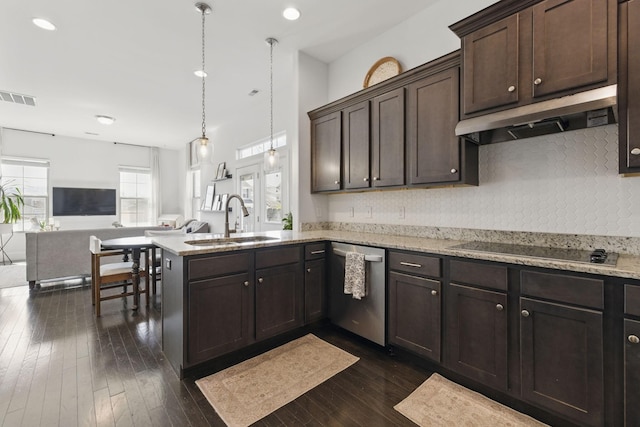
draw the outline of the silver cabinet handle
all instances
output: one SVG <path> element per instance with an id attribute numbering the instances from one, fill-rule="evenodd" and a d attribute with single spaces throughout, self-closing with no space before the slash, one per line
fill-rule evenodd
<path id="1" fill-rule="evenodd" d="M 248 282 L 250 281 L 246 281 L 242 284 L 246 287 L 248 287 L 250 283 Z"/>
<path id="2" fill-rule="evenodd" d="M 633 148 L 630 153 L 633 155 L 640 155 L 640 148 Z"/>
<path id="3" fill-rule="evenodd" d="M 373 177 L 373 181 L 378 181 L 379 179 L 379 177 Z"/>
<path id="4" fill-rule="evenodd" d="M 526 317 L 525 318 L 530 316 L 530 314 L 527 310 L 523 310 L 521 311 L 522 317 Z"/>
<path id="5" fill-rule="evenodd" d="M 456 168 L 453 168 L 449 171 L 453 174 L 454 174 L 458 172 Z"/>
<path id="6" fill-rule="evenodd" d="M 365 181 L 363 182 L 368 182 L 369 178 L 367 177 L 366 176 L 363 180 Z"/>
<path id="7" fill-rule="evenodd" d="M 406 262 L 400 262 L 400 265 L 411 267 L 420 268 L 422 267 L 422 265 L 414 263 Z"/>
<path id="8" fill-rule="evenodd" d="M 640 338 L 638 336 L 634 335 L 630 335 L 628 338 L 629 342 L 633 344 L 637 344 L 640 343 Z"/>
<path id="9" fill-rule="evenodd" d="M 338 185 L 339 183 L 340 185 L 340 181 L 336 181 L 338 180 L 334 181 L 334 184 Z"/>
<path id="10" fill-rule="evenodd" d="M 436 290 L 431 290 L 431 295 L 436 296 L 438 295 L 438 291 Z"/>
<path id="11" fill-rule="evenodd" d="M 540 85 L 542 83 L 542 79 L 540 78 L 536 78 L 533 83 L 535 84 L 533 85 Z"/>
<path id="12" fill-rule="evenodd" d="M 498 311 L 502 311 L 504 310 L 504 306 L 502 304 L 498 304 L 497 303 L 496 308 Z"/>
<path id="13" fill-rule="evenodd" d="M 516 88 L 514 88 L 516 87 L 512 85 L 508 87 L 508 92 L 514 92 Z"/>
<path id="14" fill-rule="evenodd" d="M 314 251 L 311 251 L 312 256 L 313 255 L 317 254 L 321 254 L 325 253 L 325 250 L 318 250 Z"/>
<path id="15" fill-rule="evenodd" d="M 264 280 L 261 276 L 258 280 L 259 283 L 263 283 Z"/>
<path id="16" fill-rule="evenodd" d="M 309 273 L 312 271 L 311 268 L 307 268 L 306 272 L 307 271 Z"/>

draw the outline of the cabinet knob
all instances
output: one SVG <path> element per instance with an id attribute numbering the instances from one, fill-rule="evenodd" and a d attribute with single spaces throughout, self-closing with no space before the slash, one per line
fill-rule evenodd
<path id="1" fill-rule="evenodd" d="M 335 183 L 333 184 L 339 185 L 340 183 L 341 182 L 337 180 L 333 182 Z"/>
<path id="2" fill-rule="evenodd" d="M 379 177 L 373 177 L 373 181 L 378 181 L 379 179 Z"/>
<path id="3" fill-rule="evenodd" d="M 514 92 L 516 88 L 514 88 L 516 87 L 512 85 L 508 87 L 508 92 Z"/>
<path id="4" fill-rule="evenodd" d="M 640 338 L 638 336 L 634 335 L 630 335 L 628 338 L 629 342 L 633 344 L 637 344 L 640 343 Z"/>
<path id="5" fill-rule="evenodd" d="M 533 85 L 540 85 L 542 83 L 542 79 L 540 78 L 536 78 L 533 83 L 535 84 Z"/>
<path id="6" fill-rule="evenodd" d="M 496 308 L 498 311 L 502 311 L 504 310 L 504 306 L 502 304 L 498 304 L 497 303 Z"/>
<path id="7" fill-rule="evenodd" d="M 458 172 L 456 168 L 453 168 L 450 170 L 451 174 L 454 174 Z"/>
<path id="8" fill-rule="evenodd" d="M 246 287 L 248 287 L 250 283 L 248 282 L 250 281 L 246 281 L 242 284 Z"/>
<path id="9" fill-rule="evenodd" d="M 369 180 L 368 176 L 367 178 L 366 176 L 363 180 L 365 181 L 363 182 L 368 182 Z"/>
<path id="10" fill-rule="evenodd" d="M 264 280 L 261 276 L 259 279 L 258 277 L 258 282 L 261 283 L 263 283 Z"/>
<path id="11" fill-rule="evenodd" d="M 640 148 L 634 148 L 629 152 L 633 155 L 640 155 Z"/>
<path id="12" fill-rule="evenodd" d="M 307 268 L 306 272 L 307 271 L 309 274 L 311 272 L 311 268 Z"/>
<path id="13" fill-rule="evenodd" d="M 527 310 L 523 310 L 521 311 L 522 317 L 526 317 L 525 318 L 530 316 L 530 314 Z"/>
<path id="14" fill-rule="evenodd" d="M 431 295 L 436 296 L 438 295 L 438 291 L 436 290 L 431 290 Z"/>

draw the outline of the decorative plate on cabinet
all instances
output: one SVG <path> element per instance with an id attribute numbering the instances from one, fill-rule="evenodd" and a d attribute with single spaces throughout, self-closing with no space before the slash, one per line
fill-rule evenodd
<path id="1" fill-rule="evenodd" d="M 363 87 L 366 88 L 402 73 L 402 68 L 399 62 L 394 57 L 384 57 L 377 61 L 370 69 L 366 75 L 364 82 Z"/>

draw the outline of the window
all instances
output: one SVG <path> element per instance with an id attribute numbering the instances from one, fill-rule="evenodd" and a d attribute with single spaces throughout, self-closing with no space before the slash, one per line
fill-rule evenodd
<path id="1" fill-rule="evenodd" d="M 152 224 L 151 193 L 152 195 L 151 174 L 150 169 L 142 168 L 127 168 L 121 167 L 119 171 L 120 175 L 120 222 L 125 226 L 143 226 Z"/>
<path id="2" fill-rule="evenodd" d="M 270 149 L 271 143 L 269 138 L 264 139 L 240 148 L 236 152 L 236 160 L 245 159 L 257 155 L 261 154 Z M 274 139 L 273 144 L 274 148 L 286 147 L 286 132 L 281 132 L 281 133 L 274 135 Z"/>
<path id="3" fill-rule="evenodd" d="M 14 226 L 14 231 L 22 231 L 39 228 L 38 224 L 32 227 L 32 223 L 36 222 L 39 223 L 47 221 L 49 194 L 48 174 L 49 170 L 49 162 L 45 160 L 26 159 L 14 158 L 2 158 L 1 171 L 2 183 L 8 186 L 10 190 L 15 188 L 19 189 L 23 196 L 25 203 L 21 213 L 22 217 Z"/>
<path id="4" fill-rule="evenodd" d="M 193 169 L 190 171 L 191 183 L 191 198 L 192 202 L 191 205 L 192 213 L 189 217 L 199 217 L 199 211 L 201 208 L 201 199 L 202 201 L 201 192 L 201 169 Z"/>

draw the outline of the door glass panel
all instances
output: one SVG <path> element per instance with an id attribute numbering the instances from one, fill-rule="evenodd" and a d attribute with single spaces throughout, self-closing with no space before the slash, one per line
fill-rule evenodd
<path id="1" fill-rule="evenodd" d="M 278 171 L 265 173 L 265 193 L 266 215 L 266 222 L 275 223 L 281 223 L 282 219 L 282 173 Z"/>
<path id="2" fill-rule="evenodd" d="M 240 176 L 240 194 L 249 213 L 249 217 L 241 219 L 244 231 L 253 231 L 253 220 L 248 220 L 247 218 L 256 218 L 255 207 L 255 185 L 256 183 L 255 174 L 249 173 Z"/>

